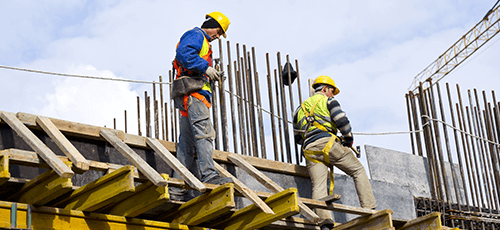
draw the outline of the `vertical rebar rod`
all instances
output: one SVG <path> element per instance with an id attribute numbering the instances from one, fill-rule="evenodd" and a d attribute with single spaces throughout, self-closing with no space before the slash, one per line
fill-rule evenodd
<path id="1" fill-rule="evenodd" d="M 114 126 L 113 126 L 116 131 L 116 118 L 113 118 L 113 122 Z"/>
<path id="2" fill-rule="evenodd" d="M 256 126 L 257 124 L 255 116 L 255 108 L 253 86 L 254 86 L 252 74 L 252 63 L 250 54 L 251 53 L 246 51 L 246 47 L 247 46 L 243 45 L 243 49 L 245 54 L 245 61 L 246 77 L 248 86 L 247 87 L 247 91 L 249 103 L 250 119 L 249 123 L 251 128 L 253 157 L 259 157 L 258 149 L 257 144 L 258 146 L 257 139 L 257 128 Z"/>
<path id="3" fill-rule="evenodd" d="M 269 97 L 270 116 L 271 124 L 271 130 L 272 134 L 273 142 L 274 155 L 275 161 L 280 161 L 277 145 L 276 128 L 274 110 L 274 102 L 272 88 L 271 74 L 269 57 L 269 53 L 266 53 L 267 74 L 267 82 Z"/>
<path id="4" fill-rule="evenodd" d="M 449 187 L 446 170 L 445 164 L 442 147 L 441 144 L 442 143 L 441 139 L 441 135 L 439 130 L 439 126 L 438 121 L 434 120 L 433 124 L 434 124 L 435 137 L 436 139 L 437 153 L 440 164 L 442 177 L 443 180 L 445 193 L 447 202 L 450 202 L 450 196 Z M 429 84 L 430 84 L 429 88 L 430 96 L 431 113 L 433 118 L 434 119 L 438 119 L 436 105 L 435 106 L 436 99 L 434 95 L 434 88 L 432 83 L 429 79 Z M 446 126 L 442 127 L 446 130 Z"/>
<path id="5" fill-rule="evenodd" d="M 124 121 L 125 128 L 124 126 L 124 132 L 127 133 L 127 112 L 128 111 L 124 110 L 124 119 L 125 123 Z"/>
<path id="6" fill-rule="evenodd" d="M 219 135 L 218 118 L 219 120 L 218 111 L 218 91 L 214 81 L 211 81 L 211 90 L 212 98 L 211 103 L 212 107 L 212 116 L 213 128 L 215 133 L 215 137 L 213 141 L 214 149 L 219 150 L 220 150 L 219 143 Z"/>
<path id="7" fill-rule="evenodd" d="M 159 80 L 160 84 L 159 83 L 160 92 L 160 96 L 161 114 L 161 121 L 162 139 L 165 140 L 166 140 L 165 127 L 165 115 L 167 114 L 164 114 L 164 98 L 163 91 L 162 76 L 159 76 Z"/>
<path id="8" fill-rule="evenodd" d="M 174 118 L 170 120 L 172 124 L 171 127 L 172 137 L 172 141 L 176 143 L 176 148 L 177 146 L 178 141 L 177 128 L 178 123 L 177 120 L 177 112 L 174 104 L 172 96 L 170 99 L 171 104 L 171 116 Z M 176 72 L 169 71 L 170 78 L 170 82 L 173 82 L 174 78 L 174 73 Z M 171 84 L 170 87 L 170 96 L 172 92 L 172 90 L 173 84 Z"/>
<path id="9" fill-rule="evenodd" d="M 219 96 L 220 106 L 221 122 L 222 140 L 223 150 L 227 152 L 229 148 L 228 143 L 227 119 L 226 109 L 226 101 L 224 87 L 225 81 L 225 77 L 220 78 L 219 87 Z M 222 46 L 222 42 L 220 38 L 219 41 L 219 49 L 220 67 L 220 71 L 224 71 L 224 64 Z M 228 70 L 230 67 L 230 65 L 228 65 Z M 230 60 L 228 63 L 230 64 Z"/>
<path id="10" fill-rule="evenodd" d="M 477 177 L 479 188 L 479 196 L 481 201 L 479 205 L 480 208 L 482 204 L 484 208 L 484 203 L 483 188 L 484 183 L 481 183 L 481 174 L 482 170 L 480 170 L 478 160 L 479 159 L 478 155 L 480 155 L 480 146 L 479 148 L 480 141 L 471 136 L 471 140 L 473 153 L 473 157 L 475 162 L 474 166 L 477 173 L 476 175 Z M 472 100 L 471 93 L 470 89 L 466 92 L 468 92 L 469 105 L 470 110 L 469 112 L 467 105 L 466 108 L 467 115 L 469 127 L 471 127 L 471 131 L 472 135 L 477 136 L 479 136 L 476 125 L 474 114 L 474 108 L 472 104 Z M 477 148 L 477 153 L 476 151 Z"/>
<path id="11" fill-rule="evenodd" d="M 282 162 L 285 162 L 284 152 L 283 145 L 283 140 L 282 127 L 280 111 L 280 95 L 281 91 L 279 90 L 279 86 L 277 76 L 277 71 L 278 70 L 274 69 L 275 91 L 276 89 L 276 105 L 278 118 L 279 142 L 281 158 Z M 290 159 L 287 159 L 287 162 L 290 162 Z M 284 102 L 282 101 L 281 101 L 282 103 Z"/>
<path id="12" fill-rule="evenodd" d="M 140 99 L 138 95 L 137 97 L 137 114 L 138 118 L 137 116 L 138 126 L 138 135 L 141 136 L 142 136 L 141 129 L 140 111 Z"/>
<path id="13" fill-rule="evenodd" d="M 281 93 L 282 101 L 281 106 L 282 104 L 282 111 L 283 117 L 282 115 L 284 130 L 284 135 L 286 151 L 287 151 L 288 163 L 292 163 L 291 157 L 290 138 L 289 131 L 288 118 L 286 104 L 286 97 L 284 91 L 284 86 L 282 78 L 283 78 L 282 73 L 281 60 L 281 56 L 279 51 L 277 54 L 279 81 L 279 86 Z M 298 163 L 298 157 L 296 160 L 297 160 Z"/>
<path id="14" fill-rule="evenodd" d="M 158 106 L 156 98 L 156 85 L 157 84 L 153 83 L 153 103 L 154 115 L 153 120 L 154 120 L 155 138 L 158 139 L 159 137 L 159 128 L 158 121 L 159 123 L 158 114 Z"/>
<path id="15" fill-rule="evenodd" d="M 168 128 L 169 130 L 168 121 L 169 123 L 168 108 L 168 103 L 166 102 L 164 102 L 164 108 L 165 118 L 164 122 L 165 126 L 165 133 L 164 140 L 167 140 L 168 142 L 169 137 Z"/>
<path id="16" fill-rule="evenodd" d="M 243 102 L 245 110 L 244 116 L 245 120 L 245 126 L 247 131 L 246 135 L 247 143 L 247 154 L 252 157 L 253 153 L 252 134 L 249 119 L 250 121 L 250 110 L 252 109 L 250 105 L 249 106 L 249 101 L 247 92 L 248 88 L 247 81 L 247 70 L 245 66 L 243 57 L 241 57 L 240 60 L 241 65 L 241 69 L 240 73 L 242 78 L 240 84 L 241 82 L 242 88 L 242 92 Z"/>
<path id="17" fill-rule="evenodd" d="M 237 139 L 237 130 L 234 107 L 233 84 L 233 72 L 231 67 L 231 56 L 230 43 L 231 42 L 227 41 L 228 65 L 228 86 L 230 94 L 229 96 L 230 102 L 231 118 L 232 124 L 233 138 L 233 143 L 234 153 L 238 153 L 238 147 L 237 149 L 238 144 Z M 235 66 L 235 73 L 236 71 L 236 64 Z"/>
<path id="18" fill-rule="evenodd" d="M 411 115 L 409 94 L 405 94 L 405 95 L 407 110 L 408 119 L 409 131 L 411 143 L 412 154 L 415 155 L 415 146 L 413 134 L 412 122 Z"/>
<path id="19" fill-rule="evenodd" d="M 411 108 L 413 116 L 414 126 L 415 130 L 420 130 L 419 125 L 418 113 L 415 100 L 416 96 L 414 95 L 412 91 L 410 91 L 409 94 L 410 98 Z M 423 153 L 422 146 L 421 136 L 420 132 L 416 132 L 415 135 L 417 144 L 417 148 L 419 156 L 423 157 Z M 422 129 L 423 131 L 423 126 Z"/>
<path id="20" fill-rule="evenodd" d="M 457 201 L 458 206 L 460 207 L 459 193 L 457 183 L 457 181 L 455 169 L 451 152 L 451 150 L 447 128 L 445 124 L 446 122 L 445 113 L 442 100 L 441 94 L 440 87 L 438 82 L 436 82 L 437 92 L 441 117 L 441 119 L 443 122 L 442 127 L 443 125 L 443 130 L 445 141 L 447 155 L 450 166 L 453 183 L 455 194 Z M 451 197 L 451 193 L 449 202 L 451 203 L 452 202 Z M 451 205 L 450 203 L 450 207 L 451 209 Z"/>
<path id="21" fill-rule="evenodd" d="M 429 120 L 427 117 L 426 107 L 425 102 L 425 95 L 423 90 L 422 83 L 420 83 L 419 88 L 419 97 L 420 111 L 422 122 L 422 126 L 424 133 L 424 139 L 426 150 L 426 155 L 428 164 L 430 184 L 432 199 L 437 199 L 437 193 L 436 189 L 432 163 L 432 154 L 429 153 L 432 151 L 431 148 L 429 141 L 430 139 L 430 134 L 429 129 L 430 125 L 427 123 Z"/>
<path id="22" fill-rule="evenodd" d="M 446 82 L 446 87 L 447 93 L 450 112 L 452 123 L 453 128 L 454 126 L 453 132 L 455 145 L 459 166 L 460 176 L 464 192 L 465 202 L 466 202 L 468 211 L 470 211 L 470 207 L 467 189 L 464 173 L 459 141 L 456 128 L 457 128 L 453 109 L 453 104 L 449 88 L 449 84 L 447 83 Z M 461 201 L 461 197 L 457 189 L 457 197 L 458 211 L 462 211 Z M 461 223 L 463 227 L 464 225 L 464 220 L 461 220 Z"/>
<path id="23" fill-rule="evenodd" d="M 500 121 L 499 119 L 500 115 L 499 110 L 500 102 L 498 107 L 496 104 L 497 104 L 495 94 L 493 90 L 492 93 L 493 103 L 495 106 L 493 107 L 492 126 L 495 127 L 497 132 L 495 136 L 495 128 L 492 128 L 492 135 L 496 137 L 495 139 L 495 143 L 498 143 L 500 140 Z M 495 161 L 494 166 L 494 173 L 496 180 L 497 195 L 500 201 L 500 170 L 499 163 L 500 165 L 499 153 L 500 153 L 498 145 L 495 145 L 494 148 L 495 151 L 492 152 L 492 157 Z M 495 123 L 496 120 L 496 125 Z"/>
<path id="24" fill-rule="evenodd" d="M 494 205 L 493 198 L 491 179 L 492 179 L 491 175 L 491 171 L 492 171 L 490 166 L 491 164 L 490 160 L 487 156 L 487 151 L 488 153 L 487 147 L 488 143 L 485 141 L 481 141 L 481 155 L 483 176 L 483 180 L 486 180 L 486 184 L 487 192 L 485 192 L 486 197 L 489 201 L 489 208 L 490 214 Z M 478 90 L 474 89 L 475 99 L 476 99 L 477 111 L 476 118 L 478 125 L 479 136 L 484 139 L 488 138 L 485 133 L 486 121 L 486 117 L 483 123 L 483 117 L 481 114 L 481 109 L 478 97 L 477 91 Z M 484 91 L 483 92 L 485 109 L 487 109 L 486 95 Z M 483 116 L 487 113 L 483 110 Z"/>
<path id="25" fill-rule="evenodd" d="M 236 87 L 237 95 L 239 95 L 240 96 L 236 99 L 238 100 L 237 106 L 238 112 L 239 125 L 240 127 L 239 131 L 241 142 L 241 154 L 244 155 L 248 155 L 246 145 L 246 141 L 245 132 L 246 134 L 244 119 L 243 111 L 244 113 L 243 106 L 244 108 L 242 97 L 241 99 L 242 91 L 240 85 L 241 85 L 240 81 L 240 71 L 234 71 L 236 72 Z M 234 65 L 236 70 L 237 68 L 237 64 L 235 60 Z"/>
<path id="26" fill-rule="evenodd" d="M 473 175 L 477 181 L 478 192 L 477 195 L 478 203 L 478 207 L 481 213 L 481 208 L 484 203 L 484 201 L 481 183 L 479 167 L 478 166 L 478 158 L 476 152 L 475 144 L 474 143 L 476 142 L 473 136 L 470 137 L 471 142 L 471 146 L 472 152 L 471 162 L 473 167 Z M 468 106 L 465 107 L 466 111 L 467 121 L 472 135 L 476 135 L 474 131 L 475 127 L 472 125 L 471 118 L 472 116 Z"/>
<path id="27" fill-rule="evenodd" d="M 469 190 L 471 195 L 472 205 L 476 207 L 476 200 L 477 188 L 472 184 L 475 182 L 475 178 L 472 175 L 472 165 L 470 162 L 470 151 L 467 136 L 467 135 L 463 133 L 466 132 L 465 127 L 465 122 L 462 111 L 460 110 L 459 103 L 456 103 L 457 115 L 457 119 L 459 123 L 459 127 L 462 132 L 461 131 L 462 148 L 464 152 L 464 159 L 466 166 L 467 173 L 468 179 Z"/>
<path id="28" fill-rule="evenodd" d="M 471 106 L 471 114 L 473 122 L 475 129 L 475 135 L 479 137 L 476 142 L 477 147 L 478 151 L 477 151 L 479 163 L 478 171 L 481 170 L 481 174 L 482 178 L 482 184 L 484 191 L 484 199 L 483 204 L 485 208 L 491 207 L 491 202 L 489 190 L 489 183 L 488 176 L 485 170 L 487 170 L 484 157 L 484 150 L 483 141 L 479 138 L 483 138 L 482 127 L 482 120 L 480 112 L 481 108 L 480 109 L 479 102 L 477 96 L 477 90 L 474 88 L 475 96 L 476 107 L 472 108 L 472 100 L 473 99 L 469 98 Z M 470 95 L 470 89 L 469 92 Z M 471 95 L 468 96 L 471 97 Z"/>
<path id="29" fill-rule="evenodd" d="M 303 101 L 302 99 L 301 86 L 300 76 L 299 69 L 298 61 L 299 60 L 295 59 L 296 69 L 297 78 L 297 82 L 299 97 L 299 105 L 301 105 Z M 304 159 L 303 155 L 301 154 L 299 154 L 300 158 L 300 163 L 302 163 Z M 300 152 L 303 150 L 299 150 Z"/>
<path id="30" fill-rule="evenodd" d="M 240 55 L 240 50 L 238 42 L 236 45 L 237 49 L 237 54 L 239 74 L 237 75 L 241 78 L 239 78 L 239 84 L 240 90 L 239 94 L 241 98 L 241 102 L 240 106 L 242 106 L 240 115 L 242 118 L 242 123 L 239 124 L 243 127 L 244 127 L 245 133 L 242 135 L 245 139 L 245 152 L 244 150 L 245 155 L 251 155 L 251 146 L 249 129 L 248 124 L 248 105 L 246 100 L 246 96 L 245 77 L 246 71 L 244 67 L 243 59 Z M 242 56 L 245 56 L 244 52 Z"/>
<path id="31" fill-rule="evenodd" d="M 258 117 L 260 136 L 261 156 L 262 158 L 267 159 L 266 148 L 265 136 L 264 129 L 262 113 L 262 108 L 261 97 L 260 88 L 259 75 L 257 71 L 256 59 L 255 54 L 255 49 L 256 48 L 252 47 L 252 57 L 253 63 L 254 69 L 253 67 L 254 72 L 255 82 L 255 88 Z"/>
<path id="32" fill-rule="evenodd" d="M 492 202 L 493 206 L 491 207 L 490 212 L 491 214 L 491 209 L 498 209 L 498 205 L 499 201 L 497 197 L 496 185 L 495 180 L 495 173 L 494 175 L 496 160 L 495 162 L 494 154 L 495 150 L 493 144 L 489 143 L 484 144 L 488 146 L 489 154 L 489 158 L 486 153 L 486 158 L 488 161 L 488 167 L 489 167 L 488 171 L 491 182 L 490 193 L 492 197 Z M 491 119 L 492 117 L 491 104 L 487 102 L 486 97 L 485 91 L 483 91 L 483 96 L 485 105 L 485 109 L 483 114 L 485 122 L 485 130 L 487 139 L 494 142 L 496 138 L 492 134 L 492 126 Z"/>
<path id="33" fill-rule="evenodd" d="M 464 153 L 466 160 L 468 174 L 471 194 L 472 201 L 474 206 L 477 206 L 478 202 L 478 193 L 476 181 L 475 172 L 473 168 L 472 155 L 468 135 L 464 135 L 462 132 L 462 138 Z M 457 113 L 461 119 L 459 119 L 460 123 L 460 129 L 467 133 L 468 133 L 465 114 L 463 107 L 463 105 L 459 85 L 458 87 L 458 83 L 456 86 L 460 107 L 457 106 L 457 111 L 460 111 L 460 113 Z M 462 126 L 463 123 L 463 128 Z"/>
<path id="34" fill-rule="evenodd" d="M 290 66 L 291 68 L 291 64 L 289 59 L 289 55 L 288 54 L 286 55 L 287 63 L 290 65 L 287 65 L 288 72 L 288 76 L 286 76 L 288 79 L 289 84 L 288 87 L 289 91 L 290 107 L 292 116 L 293 114 L 295 109 L 293 97 L 292 88 L 291 71 Z M 300 163 L 300 159 L 299 150 L 297 143 L 296 144 L 294 140 L 293 144 L 295 151 L 296 164 L 298 164 Z M 293 131 L 292 134 L 293 136 Z"/>
<path id="35" fill-rule="evenodd" d="M 146 137 L 150 137 L 149 126 L 149 98 L 147 94 L 147 91 L 145 91 L 145 119 L 146 127 L 145 125 L 146 131 Z"/>
<path id="36" fill-rule="evenodd" d="M 442 174 L 440 171 L 439 160 L 437 150 L 437 143 L 435 140 L 436 138 L 434 126 L 435 124 L 435 120 L 429 120 L 428 131 L 429 129 L 429 140 L 430 150 L 429 155 L 433 157 L 431 158 L 432 162 L 433 174 L 435 179 L 437 195 L 439 200 L 444 200 L 443 187 L 442 180 L 441 178 Z M 433 114 L 432 104 L 432 100 L 430 92 L 430 87 L 423 92 L 426 96 L 425 104 L 426 106 L 426 115 L 434 119 Z"/>

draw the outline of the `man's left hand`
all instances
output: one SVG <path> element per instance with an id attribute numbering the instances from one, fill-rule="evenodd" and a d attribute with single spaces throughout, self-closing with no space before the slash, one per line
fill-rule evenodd
<path id="1" fill-rule="evenodd" d="M 353 137 L 348 136 L 344 136 L 346 137 L 343 137 L 342 145 L 346 147 L 352 147 L 353 143 Z"/>

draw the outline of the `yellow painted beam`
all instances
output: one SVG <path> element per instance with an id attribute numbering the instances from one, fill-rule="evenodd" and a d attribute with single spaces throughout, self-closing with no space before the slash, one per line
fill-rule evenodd
<path id="1" fill-rule="evenodd" d="M 63 205 L 65 209 L 68 209 L 92 212 L 115 203 L 116 202 L 128 196 L 135 191 L 134 180 L 134 166 L 127 165 L 94 181 L 87 184 L 72 192 L 72 194 L 67 198 L 54 205 L 57 207 Z"/>
<path id="2" fill-rule="evenodd" d="M 9 167 L 9 154 L 8 152 L 5 154 L 0 156 L 0 185 L 4 184 L 5 183 L 9 180 L 10 176 Z"/>
<path id="3" fill-rule="evenodd" d="M 388 209 L 380 211 L 376 213 L 371 215 L 362 216 L 340 225 L 333 228 L 335 230 L 341 230 L 345 229 L 354 230 L 391 230 L 395 229 L 392 223 L 392 211 Z"/>
<path id="4" fill-rule="evenodd" d="M 186 225 L 140 219 L 128 218 L 121 216 L 93 213 L 84 213 L 81 211 L 67 210 L 56 208 L 40 206 L 31 206 L 31 229 L 55 229 L 78 230 L 94 230 L 98 229 L 119 230 L 163 230 L 167 229 L 184 230 L 194 229 Z M 11 207 L 13 203 L 9 202 L 0 201 L 0 229 L 5 228 L 9 229 L 11 226 L 10 218 L 11 214 Z M 27 228 L 27 204 L 17 203 L 17 228 L 22 229 Z M 199 230 L 204 228 L 195 228 Z"/>
<path id="5" fill-rule="evenodd" d="M 441 213 L 437 212 L 434 212 L 427 215 L 419 217 L 415 219 L 408 221 L 405 225 L 400 228 L 397 229 L 399 230 L 440 230 L 442 229 L 441 218 L 440 219 Z"/>
<path id="6" fill-rule="evenodd" d="M 143 183 L 135 188 L 135 193 L 125 199 L 118 204 L 112 207 L 107 213 L 114 215 L 129 217 L 135 217 L 169 200 L 168 186 L 155 186 L 152 182 L 148 181 Z M 160 174 L 166 180 L 168 180 L 168 174 Z"/>
<path id="7" fill-rule="evenodd" d="M 290 188 L 282 191 L 271 196 L 264 201 L 273 210 L 275 214 L 268 214 L 264 212 L 254 204 L 248 206 L 235 212 L 227 221 L 218 224 L 213 227 L 222 228 L 230 230 L 235 229 L 255 229 L 260 228 L 280 219 L 288 217 L 299 213 L 297 190 L 296 188 Z"/>
<path id="8" fill-rule="evenodd" d="M 58 175 L 54 170 L 48 170 L 41 174 L 34 179 L 24 185 L 23 187 L 15 196 L 19 202 L 30 204 L 39 205 L 43 205 L 61 196 L 62 195 L 71 191 L 73 186 L 71 178 L 63 178 Z M 68 161 L 64 163 L 69 166 L 73 163 Z"/>
<path id="9" fill-rule="evenodd" d="M 235 207 L 234 196 L 234 184 L 230 183 L 219 186 L 208 193 L 205 193 L 181 205 L 176 212 L 166 215 L 161 218 L 162 220 L 166 219 L 168 220 L 172 219 L 171 223 L 180 223 L 190 225 L 197 225 L 204 222 L 212 220 L 224 214 L 228 213 L 231 209 Z"/>

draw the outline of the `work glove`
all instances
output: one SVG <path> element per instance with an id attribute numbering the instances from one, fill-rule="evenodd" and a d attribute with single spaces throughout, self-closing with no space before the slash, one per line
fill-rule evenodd
<path id="1" fill-rule="evenodd" d="M 346 147 L 352 147 L 353 143 L 353 137 L 349 136 L 344 136 L 342 141 L 342 145 Z"/>
<path id="2" fill-rule="evenodd" d="M 222 74 L 222 72 L 220 71 L 218 71 L 212 67 L 208 67 L 206 71 L 205 72 L 205 73 L 209 78 L 211 81 L 219 81 L 220 77 Z"/>

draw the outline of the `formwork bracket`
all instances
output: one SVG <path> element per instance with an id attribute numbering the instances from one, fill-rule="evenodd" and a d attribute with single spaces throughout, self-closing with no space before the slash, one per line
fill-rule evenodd
<path id="1" fill-rule="evenodd" d="M 237 211 L 226 221 L 216 225 L 215 228 L 232 229 L 257 229 L 272 223 L 273 222 L 299 213 L 297 190 L 296 188 L 290 188 L 284 190 L 269 197 L 265 201 L 267 205 L 271 207 L 275 214 L 267 214 L 254 204 L 248 206 Z"/>
<path id="2" fill-rule="evenodd" d="M 123 200 L 123 198 L 128 196 L 135 191 L 134 180 L 134 166 L 127 165 L 94 181 L 87 184 L 72 192 L 70 196 L 54 205 L 58 207 L 62 205 L 66 209 L 68 209 L 92 212 L 116 203 L 118 201 Z"/>
<path id="3" fill-rule="evenodd" d="M 9 164 L 9 153 L 7 152 L 4 154 L 1 153 L 5 152 L 3 150 L 0 154 L 0 186 L 5 183 L 10 179 Z"/>
<path id="4" fill-rule="evenodd" d="M 425 229 L 440 230 L 444 228 L 442 228 L 441 219 L 441 213 L 437 212 L 434 212 L 427 215 L 419 217 L 415 219 L 408 221 L 405 225 L 400 228 L 397 229 L 399 230 L 420 230 Z"/>
<path id="5" fill-rule="evenodd" d="M 195 225 L 215 219 L 220 216 L 225 214 L 235 207 L 234 196 L 234 184 L 228 182 L 227 184 L 221 185 L 209 192 L 203 194 L 181 205 L 176 212 L 163 216 L 159 219 L 168 220 L 172 220 L 169 222 L 191 225 Z"/>
<path id="6" fill-rule="evenodd" d="M 38 205 L 43 205 L 61 196 L 62 195 L 71 191 L 73 186 L 71 178 L 63 178 L 58 175 L 54 170 L 48 170 L 35 178 L 26 183 L 23 187 L 18 193 L 11 198 L 14 200 L 18 200 L 18 202 L 31 204 Z M 72 163 L 68 161 L 64 163 L 68 166 L 72 164 Z"/>
<path id="7" fill-rule="evenodd" d="M 374 214 L 362 216 L 337 226 L 332 229 L 339 230 L 347 229 L 352 230 L 394 230 L 392 219 L 393 212 L 388 209 L 380 211 Z"/>
<path id="8" fill-rule="evenodd" d="M 135 188 L 135 192 L 128 197 L 127 197 L 109 210 L 109 214 L 128 217 L 135 217 L 169 200 L 168 186 L 156 186 L 150 181 L 146 181 L 140 185 Z M 160 174 L 166 180 L 168 180 L 168 174 Z"/>

